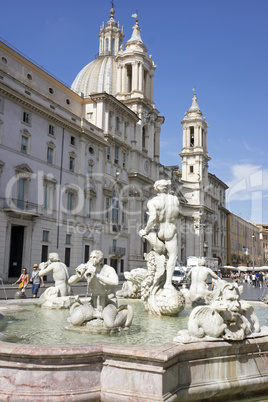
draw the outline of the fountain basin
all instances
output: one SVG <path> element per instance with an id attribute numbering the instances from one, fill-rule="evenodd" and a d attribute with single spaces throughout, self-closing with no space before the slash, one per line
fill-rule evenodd
<path id="1" fill-rule="evenodd" d="M 154 348 L 137 346 L 102 344 L 89 345 L 47 346 L 15 344 L 0 342 L 0 392 L 2 401 L 12 400 L 21 401 L 110 401 L 199 401 L 205 398 L 212 401 L 224 400 L 228 397 L 237 398 L 268 394 L 268 337 L 260 337 L 239 342 L 206 342 L 183 345 L 171 342 Z"/>
<path id="2" fill-rule="evenodd" d="M 33 344 L 27 333 L 25 338 L 21 338 L 25 343 L 0 342 L 0 389 L 1 401 L 15 400 L 20 401 L 117 401 L 199 401 L 203 399 L 210 401 L 226 401 L 231 395 L 233 401 L 252 396 L 266 396 L 268 392 L 268 336 L 253 338 L 238 342 L 217 341 L 182 344 L 171 342 L 173 338 L 172 331 L 178 330 L 178 322 L 187 323 L 187 316 L 171 317 L 151 317 L 145 313 L 144 317 L 139 316 L 139 311 L 143 305 L 141 301 L 135 301 L 137 316 L 129 331 L 114 337 L 94 338 L 81 334 L 77 334 L 79 344 L 68 344 L 68 338 L 64 338 L 65 334 L 72 335 L 69 331 L 57 332 L 62 326 L 58 318 L 62 315 L 65 323 L 67 311 L 58 311 L 52 323 L 50 311 L 34 307 L 34 312 L 30 310 L 30 300 L 25 303 L 7 305 L 4 314 L 9 318 L 9 308 L 13 312 L 10 317 L 12 332 L 21 325 L 24 336 L 29 325 L 22 314 L 32 315 L 33 327 L 27 330 L 36 336 L 40 331 L 46 344 Z M 267 305 L 262 306 L 258 302 L 256 309 L 261 309 L 262 326 L 267 316 Z M 47 332 L 40 324 L 47 319 L 53 331 Z M 146 342 L 141 344 L 141 339 L 133 337 L 141 331 Z M 128 338 L 136 344 L 122 344 L 121 340 Z M 53 336 L 63 344 L 51 345 Z M 160 328 L 164 341 L 159 338 L 159 323 L 165 325 Z M 147 331 L 147 335 L 142 329 L 141 319 Z M 97 343 L 87 343 L 93 340 L 102 339 Z M 26 303 L 26 310 L 22 309 Z M 153 343 L 152 337 L 156 338 Z"/>

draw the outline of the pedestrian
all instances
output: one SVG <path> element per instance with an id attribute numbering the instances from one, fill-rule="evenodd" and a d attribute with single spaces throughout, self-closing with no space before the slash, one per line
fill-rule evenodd
<path id="1" fill-rule="evenodd" d="M 259 272 L 256 272 L 256 287 L 259 287 Z"/>
<path id="2" fill-rule="evenodd" d="M 11 285 L 13 286 L 19 282 L 20 282 L 19 287 L 19 288 L 24 295 L 24 297 L 26 297 L 25 292 L 25 290 L 29 282 L 29 275 L 26 268 L 23 268 L 23 271 L 18 280 L 14 283 Z"/>
<path id="3" fill-rule="evenodd" d="M 256 287 L 256 276 L 254 272 L 253 271 L 251 278 L 252 276 L 252 281 L 253 287 Z"/>
<path id="4" fill-rule="evenodd" d="M 42 282 L 42 287 L 45 287 L 43 277 L 40 277 L 39 274 L 40 270 L 38 268 L 38 264 L 34 264 L 33 266 L 33 270 L 31 276 L 30 281 L 32 284 L 32 294 L 33 298 L 36 298 L 38 293 L 39 288 Z"/>
<path id="5" fill-rule="evenodd" d="M 262 289 L 263 285 L 263 275 L 261 271 L 259 274 L 259 285 Z"/>

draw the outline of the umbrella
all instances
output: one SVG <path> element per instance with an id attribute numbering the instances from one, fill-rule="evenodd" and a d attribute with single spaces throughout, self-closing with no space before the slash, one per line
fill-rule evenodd
<path id="1" fill-rule="evenodd" d="M 236 268 L 240 271 L 246 272 L 248 269 L 248 267 L 243 266 L 239 266 Z"/>
<path id="2" fill-rule="evenodd" d="M 221 268 L 233 270 L 237 270 L 237 267 L 235 267 L 230 265 L 226 265 Z"/>

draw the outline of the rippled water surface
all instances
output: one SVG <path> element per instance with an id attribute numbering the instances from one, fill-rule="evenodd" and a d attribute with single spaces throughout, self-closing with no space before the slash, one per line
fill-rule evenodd
<path id="1" fill-rule="evenodd" d="M 5 341 L 10 342 L 28 344 L 75 344 L 104 342 L 146 346 L 160 345 L 166 342 L 172 341 L 177 334 L 178 330 L 187 328 L 188 317 L 192 308 L 186 308 L 176 317 L 157 317 L 149 315 L 144 308 L 143 302 L 139 300 L 129 301 L 121 301 L 121 304 L 128 304 L 132 306 L 134 310 L 134 317 L 133 322 L 129 330 L 114 334 L 97 335 L 74 333 L 65 329 L 70 310 L 56 310 L 42 309 L 34 305 L 26 306 L 21 310 L 10 312 L 5 312 L 5 318 L 0 323 L 0 332 L 5 334 Z M 264 305 L 253 306 L 259 319 L 261 326 L 267 325 L 268 306 Z"/>

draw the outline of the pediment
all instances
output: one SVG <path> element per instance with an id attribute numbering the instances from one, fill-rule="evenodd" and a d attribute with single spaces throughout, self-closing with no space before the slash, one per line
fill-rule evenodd
<path id="1" fill-rule="evenodd" d="M 34 173 L 30 167 L 29 168 L 28 164 L 22 164 L 20 165 L 19 165 L 15 167 L 15 171 L 18 173 L 25 173 L 32 174 Z"/>

